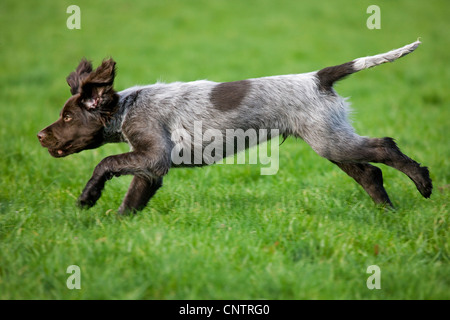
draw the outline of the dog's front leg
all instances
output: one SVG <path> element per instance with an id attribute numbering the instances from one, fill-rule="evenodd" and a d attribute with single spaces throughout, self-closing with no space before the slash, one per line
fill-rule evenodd
<path id="1" fill-rule="evenodd" d="M 138 176 L 135 176 L 132 181 L 125 197 L 119 209 L 119 213 L 122 214 L 134 213 L 141 210 L 146 206 L 148 202 L 162 185 L 162 177 L 154 178 L 146 178 Z"/>
<path id="2" fill-rule="evenodd" d="M 135 151 L 126 153 L 105 158 L 97 165 L 91 178 L 87 184 L 78 200 L 78 205 L 83 208 L 88 208 L 93 206 L 100 197 L 106 181 L 110 180 L 112 177 L 130 174 L 147 180 L 162 179 L 162 176 L 166 174 L 170 166 L 170 162 L 146 153 L 134 152 Z"/>

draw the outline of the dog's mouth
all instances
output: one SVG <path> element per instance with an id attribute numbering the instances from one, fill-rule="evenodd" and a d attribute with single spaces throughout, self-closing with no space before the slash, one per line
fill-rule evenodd
<path id="1" fill-rule="evenodd" d="M 71 142 L 68 143 L 67 142 L 64 146 L 57 148 L 48 148 L 48 153 L 49 151 L 50 155 L 56 158 L 64 157 L 70 154 L 74 153 L 73 146 Z"/>

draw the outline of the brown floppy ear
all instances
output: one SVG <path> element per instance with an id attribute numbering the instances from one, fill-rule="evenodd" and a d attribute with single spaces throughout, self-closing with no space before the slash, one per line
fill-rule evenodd
<path id="1" fill-rule="evenodd" d="M 72 95 L 74 95 L 79 92 L 81 84 L 85 78 L 89 77 L 88 76 L 92 71 L 92 63 L 84 58 L 83 58 L 75 71 L 69 74 L 69 75 L 66 79 L 67 83 L 69 84 Z"/>
<path id="2" fill-rule="evenodd" d="M 81 85 L 81 91 L 82 100 L 87 109 L 97 109 L 102 106 L 106 106 L 110 101 L 115 92 L 113 89 L 113 84 L 116 71 L 115 67 L 116 63 L 113 59 L 103 60 L 101 65 L 94 71 L 89 74 L 83 81 Z"/>

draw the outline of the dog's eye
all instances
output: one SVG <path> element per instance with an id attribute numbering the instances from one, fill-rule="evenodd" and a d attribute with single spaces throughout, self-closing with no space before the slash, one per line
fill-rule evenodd
<path id="1" fill-rule="evenodd" d="M 65 114 L 63 118 L 64 121 L 67 122 L 71 121 L 72 119 L 72 118 L 69 114 Z"/>

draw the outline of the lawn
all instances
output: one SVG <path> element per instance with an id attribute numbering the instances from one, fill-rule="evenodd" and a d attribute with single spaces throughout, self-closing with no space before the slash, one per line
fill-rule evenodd
<path id="1" fill-rule="evenodd" d="M 450 3 L 446 1 L 375 1 L 207 0 L 180 1 L 27 1 L 1 0 L 0 5 L 0 172 L 0 299 L 450 299 L 449 193 L 450 189 L 450 114 L 449 21 Z M 110 181 L 96 206 L 89 210 L 77 209 L 75 202 L 98 162 L 106 156 L 129 151 L 126 144 L 108 145 L 61 159 L 52 158 L 36 139 L 37 132 L 57 119 L 60 110 L 70 93 L 65 78 L 75 68 L 82 57 L 90 58 L 96 66 L 107 56 L 117 60 L 118 73 L 115 86 L 118 91 L 137 84 L 205 79 L 217 81 L 229 81 L 272 75 L 307 72 L 396 48 L 415 41 L 419 36 L 423 43 L 414 53 L 396 62 L 358 73 L 339 83 L 335 88 L 342 96 L 351 97 L 355 129 L 362 135 L 377 137 L 392 136 L 406 154 L 430 168 L 434 189 L 430 200 L 423 199 L 411 181 L 398 171 L 382 165 L 386 188 L 397 210 L 387 211 L 376 207 L 361 187 L 331 163 L 315 154 L 303 141 L 288 138 L 280 147 L 279 172 L 275 175 L 260 175 L 261 165 L 217 165 L 199 169 L 173 169 L 165 178 L 164 185 L 143 211 L 134 216 L 119 217 L 116 213 L 132 177 L 120 177 Z M 374 3 L 380 7 L 381 29 L 368 30 L 366 8 Z M 68 29 L 66 8 L 74 3 L 81 9 L 81 29 Z M 366 282 L 371 274 L 366 270 L 371 264 L 381 268 L 381 289 L 368 289 Z M 72 265 L 80 266 L 81 289 L 69 289 L 67 268 Z"/>

